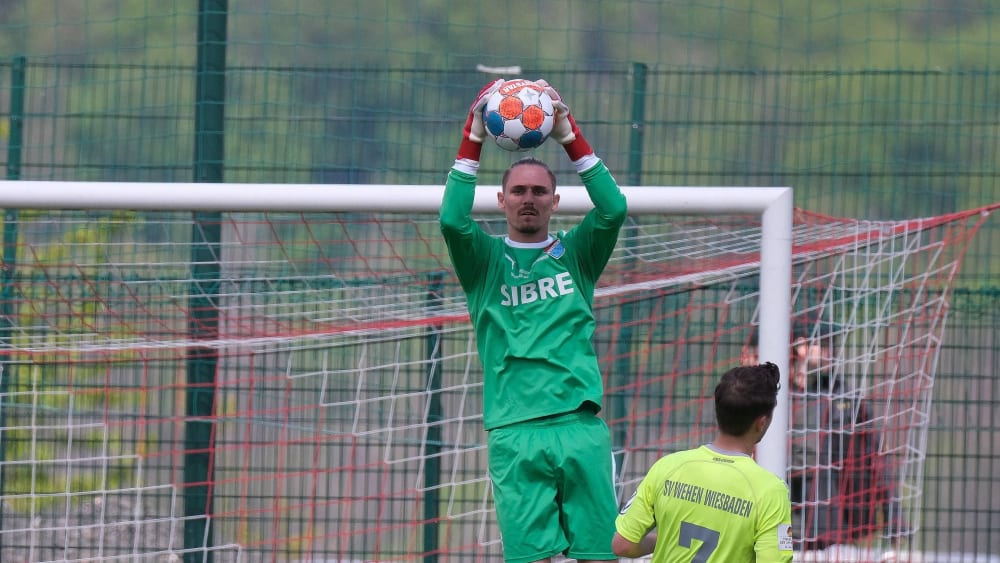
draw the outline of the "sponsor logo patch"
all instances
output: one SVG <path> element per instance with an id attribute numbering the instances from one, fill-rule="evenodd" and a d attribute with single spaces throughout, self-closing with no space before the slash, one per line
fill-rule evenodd
<path id="1" fill-rule="evenodd" d="M 793 538 L 790 524 L 780 524 L 777 529 L 777 533 L 778 549 L 784 551 L 788 551 L 793 549 Z"/>

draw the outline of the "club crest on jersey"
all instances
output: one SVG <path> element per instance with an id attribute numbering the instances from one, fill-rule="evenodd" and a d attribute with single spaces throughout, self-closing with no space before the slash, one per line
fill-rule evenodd
<path id="1" fill-rule="evenodd" d="M 565 248 L 559 239 L 554 239 L 552 243 L 551 243 L 542 250 L 550 256 L 555 259 L 560 259 L 565 253 Z"/>

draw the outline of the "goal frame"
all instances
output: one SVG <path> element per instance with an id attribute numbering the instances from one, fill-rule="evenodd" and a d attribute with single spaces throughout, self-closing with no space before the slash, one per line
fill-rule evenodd
<path id="1" fill-rule="evenodd" d="M 118 210 L 220 212 L 333 212 L 435 213 L 439 211 L 444 185 L 197 183 L 36 181 L 26 180 L 0 180 L 0 208 L 44 210 Z M 621 186 L 631 215 L 710 215 L 728 213 L 758 214 L 761 218 L 759 332 L 759 358 L 778 365 L 783 377 L 771 426 L 758 447 L 757 458 L 761 465 L 785 480 L 789 418 L 788 369 L 788 344 L 790 335 L 793 189 L 788 187 Z M 561 214 L 585 214 L 593 206 L 583 186 L 559 186 Z M 475 214 L 500 213 L 496 197 L 499 185 L 477 185 L 473 208 Z"/>

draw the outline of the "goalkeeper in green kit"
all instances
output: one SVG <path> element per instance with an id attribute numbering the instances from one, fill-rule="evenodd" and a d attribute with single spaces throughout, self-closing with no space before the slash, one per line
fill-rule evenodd
<path id="1" fill-rule="evenodd" d="M 484 373 L 484 425 L 488 433 L 489 468 L 505 560 L 510 563 L 548 562 L 560 552 L 581 562 L 616 560 L 611 544 L 617 510 L 609 429 L 597 415 L 602 406 L 603 383 L 591 337 L 596 327 L 591 305 L 597 281 L 616 245 L 618 234 L 627 216 L 626 201 L 611 173 L 590 147 L 559 94 L 542 80 L 538 82 L 552 97 L 557 114 L 550 138 L 563 145 L 595 207 L 568 232 L 549 233 L 549 222 L 559 203 L 554 174 L 544 162 L 530 157 L 514 162 L 504 174 L 497 203 L 506 215 L 508 230 L 506 237 L 490 237 L 471 218 L 480 155 L 485 134 L 481 109 L 503 81 L 499 80 L 483 88 L 470 109 L 457 159 L 449 174 L 440 213 L 440 224 L 457 276 L 465 293 Z"/>

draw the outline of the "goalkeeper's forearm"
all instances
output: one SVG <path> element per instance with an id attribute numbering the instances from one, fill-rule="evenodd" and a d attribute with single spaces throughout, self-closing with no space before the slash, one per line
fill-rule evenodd
<path id="1" fill-rule="evenodd" d="M 440 210 L 440 221 L 443 229 L 465 234 L 470 231 L 472 223 L 471 214 L 474 202 L 476 186 L 475 166 L 470 173 L 467 166 L 460 163 L 459 158 L 448 175 Z"/>
<path id="2" fill-rule="evenodd" d="M 624 223 L 627 213 L 627 200 L 608 169 L 601 160 L 591 153 L 592 159 L 585 157 L 585 162 L 580 162 L 581 165 L 590 164 L 580 172 L 580 176 L 591 200 L 600 215 L 609 222 L 620 224 Z"/>

